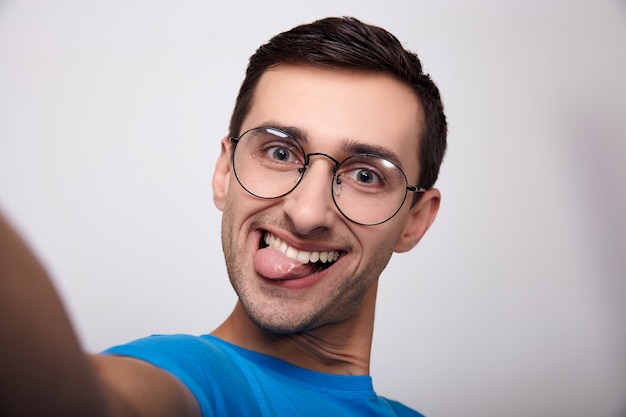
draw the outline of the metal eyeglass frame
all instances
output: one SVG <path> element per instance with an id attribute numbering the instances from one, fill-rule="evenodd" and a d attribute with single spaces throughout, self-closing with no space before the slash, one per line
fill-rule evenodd
<path id="1" fill-rule="evenodd" d="M 395 163 L 379 155 L 366 153 L 353 154 L 340 161 L 327 154 L 319 152 L 306 153 L 298 141 L 290 134 L 278 128 L 270 126 L 260 126 L 245 131 L 238 137 L 229 137 L 229 141 L 234 144 L 231 154 L 231 164 L 236 178 L 241 187 L 248 193 L 255 197 L 268 200 L 280 198 L 285 196 L 292 192 L 300 183 L 310 163 L 311 156 L 323 156 L 331 160 L 335 164 L 332 170 L 331 185 L 331 194 L 334 204 L 340 213 L 351 222 L 361 225 L 368 226 L 375 226 L 387 222 L 397 214 L 403 206 L 409 192 L 420 193 L 427 191 L 425 188 L 410 185 L 404 171 Z M 351 158 L 360 156 L 380 158 L 388 162 L 397 168 L 404 178 L 406 186 L 404 197 L 396 210 L 390 216 L 383 220 L 373 223 L 365 223 L 354 220 L 344 213 L 337 203 L 334 192 L 333 192 L 335 184 L 340 184 L 341 180 L 337 175 L 337 171 L 343 163 Z M 237 145 L 242 138 L 248 133 L 260 129 L 269 129 L 280 133 L 291 139 L 300 149 L 305 159 L 304 163 L 298 170 L 300 175 L 292 188 L 282 194 L 272 197 L 266 197 L 258 195 L 250 191 L 240 180 L 235 165 L 234 158 Z"/>

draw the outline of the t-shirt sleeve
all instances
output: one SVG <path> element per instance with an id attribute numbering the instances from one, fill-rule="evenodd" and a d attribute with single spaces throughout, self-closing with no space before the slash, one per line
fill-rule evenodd
<path id="1" fill-rule="evenodd" d="M 137 340 L 132 342 L 107 349 L 101 354 L 127 356 L 143 360 L 169 372 L 181 381 L 191 392 L 197 400 L 204 417 L 213 416 L 216 403 L 221 401 L 220 396 L 216 394 L 219 389 L 213 376 L 219 377 L 219 365 L 229 362 L 222 351 L 206 340 L 195 336 L 185 335 L 155 335 Z"/>

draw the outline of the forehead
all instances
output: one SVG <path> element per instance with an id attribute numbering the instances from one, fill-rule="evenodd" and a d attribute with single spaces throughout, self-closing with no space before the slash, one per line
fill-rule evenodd
<path id="1" fill-rule="evenodd" d="M 396 79 L 383 74 L 327 69 L 305 66 L 282 66 L 267 71 L 262 75 L 256 88 L 251 108 L 242 126 L 242 131 L 264 125 L 293 126 L 306 134 L 309 147 L 308 151 L 320 151 L 331 153 L 339 150 L 348 142 L 386 148 L 398 155 L 404 170 L 417 164 L 418 140 L 423 128 L 423 113 L 418 99 L 410 88 Z M 405 172 L 412 175 L 413 168 Z"/>

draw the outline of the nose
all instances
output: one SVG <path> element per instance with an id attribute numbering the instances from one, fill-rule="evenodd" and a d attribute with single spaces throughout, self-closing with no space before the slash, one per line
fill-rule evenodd
<path id="1" fill-rule="evenodd" d="M 333 173 L 333 168 L 337 166 L 337 161 L 328 155 L 316 153 L 307 155 L 308 162 L 306 171 L 297 187 L 284 198 L 283 210 L 294 226 L 297 232 L 306 235 L 318 230 L 330 228 L 337 217 L 337 213 L 331 195 L 331 180 Z M 324 156 L 330 160 L 325 163 L 313 164 L 310 158 L 313 156 Z"/>

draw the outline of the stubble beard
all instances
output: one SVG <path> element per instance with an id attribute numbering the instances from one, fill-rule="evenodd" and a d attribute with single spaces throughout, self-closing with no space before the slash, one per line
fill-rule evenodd
<path id="1" fill-rule="evenodd" d="M 328 291 L 329 296 L 319 300 L 310 300 L 303 303 L 295 297 L 291 297 L 283 291 L 264 291 L 263 295 L 246 285 L 243 271 L 232 263 L 227 261 L 227 268 L 231 283 L 248 317 L 260 328 L 268 332 L 276 334 L 291 334 L 307 332 L 323 326 L 340 322 L 354 316 L 359 312 L 365 295 L 372 285 L 377 279 L 371 273 L 361 274 Z M 382 269 L 378 266 L 375 270 Z"/>
<path id="2" fill-rule="evenodd" d="M 328 292 L 329 296 L 322 300 L 309 300 L 304 304 L 297 299 L 297 295 L 291 296 L 283 290 L 264 289 L 261 293 L 252 286 L 255 272 L 249 261 L 241 256 L 245 252 L 237 246 L 236 240 L 233 236 L 237 233 L 228 210 L 224 210 L 222 222 L 222 245 L 229 279 L 247 315 L 260 328 L 273 334 L 292 334 L 309 331 L 322 326 L 339 322 L 357 314 L 362 304 L 365 294 L 378 279 L 380 274 L 386 266 L 392 254 L 392 248 L 380 248 L 379 252 L 367 262 L 367 266 L 356 276 L 339 278 L 335 286 Z M 333 273 L 337 277 L 337 270 Z"/>

